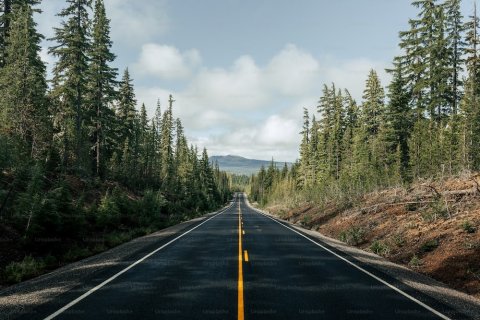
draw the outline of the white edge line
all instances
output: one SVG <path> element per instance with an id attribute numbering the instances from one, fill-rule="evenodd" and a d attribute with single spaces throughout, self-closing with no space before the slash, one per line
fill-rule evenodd
<path id="1" fill-rule="evenodd" d="M 313 243 L 347 263 L 378 281 L 397 292 L 431 312 L 436 315 L 443 319 L 448 320 L 452 320 L 452 319 L 436 310 L 424 303 L 405 292 L 382 279 L 338 254 L 319 243 L 311 239 L 303 234 L 292 228 L 286 225 L 267 215 L 255 208 L 251 207 L 248 202 L 248 206 L 255 211 L 279 224 L 280 225 L 294 232 Z"/>
<path id="2" fill-rule="evenodd" d="M 213 216 L 204 221 L 198 225 L 178 236 L 167 243 L 156 249 L 122 270 L 101 283 L 80 296 L 63 307 L 52 314 L 43 319 L 45 320 L 49 320 L 53 319 L 65 311 L 81 301 L 96 291 L 117 278 L 121 275 L 159 251 L 201 226 L 207 222 L 223 213 L 232 207 L 234 203 L 229 206 Z"/>

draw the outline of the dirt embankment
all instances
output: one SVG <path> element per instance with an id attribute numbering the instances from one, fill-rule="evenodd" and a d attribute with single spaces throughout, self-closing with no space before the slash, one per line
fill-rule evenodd
<path id="1" fill-rule="evenodd" d="M 454 288 L 480 298 L 480 175 L 472 177 L 446 180 L 442 182 L 425 181 L 417 183 L 408 189 L 402 188 L 394 188 L 378 192 L 367 194 L 356 202 L 352 208 L 338 212 L 338 204 L 329 204 L 320 208 L 310 203 L 293 209 L 280 205 L 268 207 L 268 211 L 292 222 L 317 231 L 329 237 L 336 238 L 365 250 L 372 251 L 396 263 L 402 264 L 449 285 Z"/>

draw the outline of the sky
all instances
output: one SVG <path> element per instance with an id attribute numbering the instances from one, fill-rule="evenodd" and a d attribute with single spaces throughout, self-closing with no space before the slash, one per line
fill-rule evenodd
<path id="1" fill-rule="evenodd" d="M 122 73 L 127 66 L 134 80 L 138 104 L 145 103 L 149 114 L 153 116 L 157 100 L 166 108 L 169 94 L 174 95 L 174 115 L 182 119 L 189 141 L 201 148 L 206 147 L 211 155 L 235 155 L 264 160 L 295 161 L 298 157 L 303 111 L 304 106 L 314 114 L 324 84 L 334 83 L 339 88 L 347 88 L 359 103 L 369 69 L 376 69 L 385 87 L 391 79 L 384 69 L 390 66 L 394 56 L 399 54 L 397 32 L 408 29 L 408 20 L 418 14 L 408 0 L 161 0 L 104 0 L 108 16 L 111 20 L 113 51 L 117 56 L 114 66 Z M 41 5 L 42 13 L 36 17 L 40 31 L 47 39 L 53 36 L 53 30 L 61 21 L 55 16 L 65 5 L 65 0 L 44 0 Z M 46 52 L 53 43 L 47 40 L 43 42 L 42 57 L 51 71 L 54 61 Z M 473 10 L 473 1 L 463 1 L 462 8 L 466 17 Z"/>

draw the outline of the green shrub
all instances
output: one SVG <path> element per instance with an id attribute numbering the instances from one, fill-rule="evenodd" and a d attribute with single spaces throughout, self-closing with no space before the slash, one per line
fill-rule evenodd
<path id="1" fill-rule="evenodd" d="M 466 220 L 461 224 L 462 229 L 466 232 L 468 233 L 472 233 L 476 232 L 476 227 L 474 227 L 472 223 L 470 221 Z"/>
<path id="2" fill-rule="evenodd" d="M 108 234 L 105 238 L 105 243 L 107 247 L 111 248 L 119 245 L 131 240 L 133 238 L 131 232 L 113 232 L 115 233 Z"/>
<path id="3" fill-rule="evenodd" d="M 68 250 L 63 256 L 63 260 L 67 262 L 71 262 L 79 260 L 87 257 L 92 255 L 92 253 L 88 248 L 84 247 L 73 246 L 73 247 Z"/>
<path id="4" fill-rule="evenodd" d="M 20 262 L 13 262 L 6 266 L 4 272 L 4 278 L 7 283 L 14 284 L 33 277 L 39 275 L 45 267 L 44 261 L 34 259 L 32 256 L 27 256 Z"/>
<path id="5" fill-rule="evenodd" d="M 100 204 L 97 211 L 97 226 L 101 228 L 113 228 L 117 227 L 120 221 L 120 210 L 118 206 L 116 201 L 116 197 L 107 193 L 101 200 Z"/>
<path id="6" fill-rule="evenodd" d="M 403 247 L 406 243 L 406 241 L 403 235 L 399 233 L 393 236 L 393 240 L 396 246 L 399 247 Z"/>
<path id="7" fill-rule="evenodd" d="M 306 215 L 302 217 L 302 222 L 301 222 L 303 226 L 310 224 L 312 220 L 312 217 L 310 215 Z"/>
<path id="8" fill-rule="evenodd" d="M 140 226 L 148 226 L 152 224 L 159 226 L 162 224 L 161 217 L 162 210 L 166 206 L 167 202 L 161 192 L 157 191 L 147 190 L 144 194 L 143 198 L 139 201 L 137 205 L 139 209 L 140 216 L 140 220 L 139 222 Z"/>
<path id="9" fill-rule="evenodd" d="M 370 246 L 371 251 L 378 255 L 384 256 L 388 256 L 389 252 L 390 254 L 390 249 L 386 243 L 376 240 Z"/>
<path id="10" fill-rule="evenodd" d="M 421 260 L 417 255 L 413 255 L 413 256 L 410 261 L 409 264 L 409 266 L 414 267 L 418 267 L 422 265 L 422 261 Z"/>
<path id="11" fill-rule="evenodd" d="M 58 266 L 58 261 L 56 257 L 51 255 L 47 255 L 47 256 L 43 258 L 43 262 L 46 268 L 54 268 Z"/>
<path id="12" fill-rule="evenodd" d="M 103 244 L 97 244 L 93 247 L 92 251 L 95 255 L 96 254 L 103 252 L 107 250 L 107 247 Z"/>
<path id="13" fill-rule="evenodd" d="M 410 212 L 417 211 L 418 207 L 418 203 L 409 203 L 405 205 L 405 210 Z"/>
<path id="14" fill-rule="evenodd" d="M 450 217 L 449 216 L 448 210 L 445 204 L 445 202 L 440 199 L 438 199 L 438 200 L 431 203 L 430 206 L 431 211 L 435 218 L 439 217 L 444 218 Z"/>
<path id="15" fill-rule="evenodd" d="M 365 240 L 365 230 L 360 227 L 354 226 L 340 233 L 340 237 L 339 237 L 341 241 L 346 243 L 350 245 L 358 245 L 364 242 Z"/>
<path id="16" fill-rule="evenodd" d="M 421 215 L 424 221 L 427 222 L 433 222 L 435 220 L 435 216 L 431 210 L 424 210 L 426 211 L 422 211 Z"/>
<path id="17" fill-rule="evenodd" d="M 430 252 L 434 250 L 438 247 L 439 243 L 437 239 L 432 239 L 434 240 L 431 240 L 424 242 L 420 248 L 421 253 Z"/>

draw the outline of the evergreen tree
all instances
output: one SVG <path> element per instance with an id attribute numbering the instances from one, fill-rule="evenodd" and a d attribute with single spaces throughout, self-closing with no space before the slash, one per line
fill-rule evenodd
<path id="1" fill-rule="evenodd" d="M 446 0 L 443 5 L 445 9 L 446 18 L 445 19 L 447 37 L 448 69 L 450 72 L 449 82 L 450 90 L 449 89 L 453 115 L 456 115 L 458 110 L 458 105 L 461 98 L 461 94 L 460 89 L 463 84 L 460 77 L 463 70 L 463 65 L 464 61 L 463 58 L 466 43 L 463 39 L 463 34 L 465 30 L 465 25 L 463 22 L 463 17 L 460 6 L 461 4 L 461 0 Z"/>
<path id="2" fill-rule="evenodd" d="M 390 70 L 393 77 L 392 81 L 389 86 L 389 104 L 387 105 L 386 118 L 386 123 L 389 129 L 390 129 L 387 138 L 390 144 L 389 151 L 397 155 L 397 150 L 400 157 L 398 160 L 401 166 L 400 171 L 401 177 L 405 180 L 409 180 L 409 162 L 410 164 L 408 141 L 409 141 L 412 124 L 413 121 L 410 107 L 409 106 L 409 97 L 405 88 L 406 82 L 402 73 L 403 68 L 399 65 L 396 65 L 394 70 Z"/>
<path id="3" fill-rule="evenodd" d="M 93 149 L 93 153 L 95 173 L 99 177 L 102 173 L 102 169 L 104 166 L 104 157 L 108 159 L 108 155 L 103 157 L 104 147 L 107 141 L 106 135 L 113 129 L 114 113 L 111 106 L 116 96 L 115 87 L 116 85 L 117 69 L 108 65 L 115 60 L 115 56 L 111 51 L 112 42 L 110 39 L 110 22 L 106 15 L 103 0 L 96 0 L 95 5 L 95 12 L 93 21 L 92 44 L 89 53 L 90 62 L 89 69 L 89 97 L 92 138 L 94 142 Z"/>
<path id="4" fill-rule="evenodd" d="M 379 78 L 376 72 L 372 69 L 370 73 L 366 82 L 366 87 L 364 91 L 363 97 L 364 101 L 362 107 L 362 121 L 365 125 L 366 129 L 370 136 L 376 136 L 378 133 L 381 124 L 384 120 L 385 107 L 384 104 L 385 94 Z"/>
<path id="5" fill-rule="evenodd" d="M 119 141 L 120 145 L 123 145 L 128 138 L 131 144 L 133 140 L 134 142 L 135 127 L 136 109 L 135 109 L 137 101 L 136 101 L 134 89 L 128 68 L 124 72 L 120 85 L 118 95 L 117 116 L 120 126 L 120 132 L 118 133 Z"/>
<path id="6" fill-rule="evenodd" d="M 462 127 L 461 141 L 462 147 L 462 154 L 461 156 L 462 162 L 467 169 L 480 170 L 480 78 L 480 58 L 479 51 L 480 38 L 478 33 L 480 22 L 475 5 L 473 14 L 466 24 L 466 66 L 468 75 L 465 85 L 465 94 L 461 103 Z"/>
<path id="7" fill-rule="evenodd" d="M 173 143 L 173 132 L 174 128 L 173 115 L 173 104 L 174 100 L 172 95 L 170 95 L 169 100 L 169 105 L 168 109 L 164 113 L 162 118 L 161 131 L 161 138 L 160 145 L 161 149 L 160 153 L 161 163 L 162 164 L 160 177 L 165 190 L 172 186 L 172 180 L 174 177 L 174 166 Z"/>
<path id="8" fill-rule="evenodd" d="M 0 96 L 0 121 L 0 125 L 6 132 L 11 131 L 22 141 L 26 142 L 27 150 L 32 157 L 37 158 L 46 150 L 50 137 L 50 124 L 47 107 L 46 94 L 47 86 L 45 78 L 46 68 L 39 55 L 40 49 L 40 43 L 43 38 L 36 30 L 37 25 L 33 19 L 33 10 L 30 4 L 14 4 L 14 11 L 10 19 L 10 29 L 7 41 L 8 45 L 6 52 L 5 66 L 0 70 L 0 81 L 2 92 Z"/>
<path id="9" fill-rule="evenodd" d="M 5 52 L 7 44 L 7 38 L 9 26 L 9 21 L 8 17 L 11 11 L 11 0 L 3 0 L 0 4 L 0 68 L 4 66 L 5 62 L 5 56 L 6 52 Z"/>
<path id="10" fill-rule="evenodd" d="M 89 31 L 90 23 L 88 11 L 91 7 L 91 0 L 67 0 L 67 7 L 60 12 L 58 16 L 65 19 L 59 28 L 55 28 L 55 35 L 53 39 L 57 44 L 48 51 L 57 58 L 53 71 L 53 83 L 52 96 L 57 110 L 54 111 L 57 138 L 62 140 L 61 149 L 65 165 L 72 164 L 77 168 L 86 168 L 86 164 L 85 139 L 86 134 L 83 126 L 86 112 L 86 103 L 88 64 L 89 60 L 87 54 L 90 49 Z"/>
<path id="11" fill-rule="evenodd" d="M 339 89 L 336 95 L 333 90 L 334 96 L 334 119 L 333 134 L 328 144 L 331 146 L 328 148 L 332 153 L 332 162 L 331 166 L 333 169 L 333 175 L 337 180 L 340 176 L 340 174 L 342 159 L 343 145 L 342 145 L 345 128 L 344 118 L 345 116 L 343 92 Z M 331 89 L 335 90 L 334 87 Z"/>
<path id="12" fill-rule="evenodd" d="M 300 156 L 301 162 L 300 166 L 301 174 L 301 178 L 299 182 L 300 186 L 304 187 L 308 186 L 309 182 L 309 175 L 308 173 L 309 169 L 310 155 L 309 151 L 310 147 L 309 148 L 310 142 L 310 119 L 308 111 L 305 107 L 304 109 L 303 124 L 302 132 L 301 133 L 302 137 L 302 141 L 300 147 Z"/>

